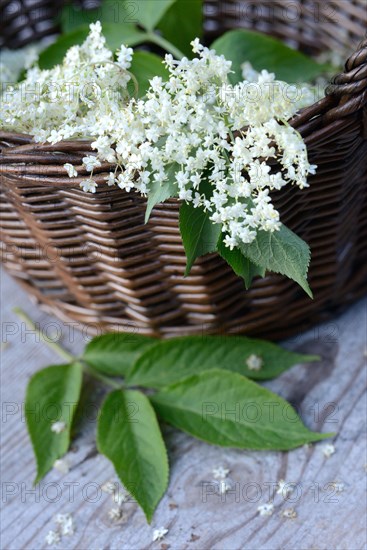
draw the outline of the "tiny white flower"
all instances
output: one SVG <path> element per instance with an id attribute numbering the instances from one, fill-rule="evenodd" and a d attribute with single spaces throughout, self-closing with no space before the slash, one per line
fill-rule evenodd
<path id="1" fill-rule="evenodd" d="M 58 459 L 54 462 L 53 467 L 55 469 L 64 474 L 66 474 L 69 472 L 70 466 L 68 460 L 64 458 L 65 459 Z"/>
<path id="2" fill-rule="evenodd" d="M 120 507 L 117 507 L 110 509 L 108 513 L 109 518 L 113 521 L 117 521 L 121 519 L 123 515 L 123 513 Z"/>
<path id="3" fill-rule="evenodd" d="M 59 527 L 60 532 L 62 536 L 70 536 L 74 534 L 75 530 L 75 526 L 73 518 L 71 514 L 69 513 L 65 513 L 67 514 L 57 514 L 55 517 L 55 522 Z"/>
<path id="4" fill-rule="evenodd" d="M 94 168 L 99 167 L 101 166 L 101 162 L 94 156 L 90 155 L 82 158 L 84 159 L 82 159 L 84 166 L 85 166 L 87 171 L 92 172 Z"/>
<path id="5" fill-rule="evenodd" d="M 46 536 L 45 539 L 45 541 L 48 545 L 53 546 L 51 545 L 56 545 L 61 541 L 61 537 L 59 533 L 59 532 L 51 530 L 50 530 Z"/>
<path id="6" fill-rule="evenodd" d="M 57 434 L 59 434 L 66 430 L 67 426 L 65 422 L 63 421 L 55 421 L 51 426 L 51 431 Z"/>
<path id="7" fill-rule="evenodd" d="M 161 527 L 162 528 L 155 529 L 153 532 L 152 540 L 153 542 L 158 541 L 163 539 L 168 532 L 168 529 Z"/>
<path id="8" fill-rule="evenodd" d="M 246 359 L 246 364 L 249 369 L 249 370 L 258 371 L 262 368 L 263 364 L 263 360 L 260 356 L 253 354 L 252 354 Z"/>
<path id="9" fill-rule="evenodd" d="M 330 458 L 335 452 L 335 448 L 333 444 L 329 443 L 326 444 L 321 447 L 322 451 L 322 452 L 325 458 Z"/>
<path id="10" fill-rule="evenodd" d="M 110 481 L 106 481 L 101 487 L 101 490 L 106 493 L 111 495 L 115 495 L 114 494 L 116 490 L 116 484 L 113 482 L 109 480 Z"/>
<path id="11" fill-rule="evenodd" d="M 77 171 L 73 165 L 69 163 L 65 163 L 64 166 L 64 167 L 68 174 L 69 178 L 77 177 L 78 176 L 78 172 Z"/>
<path id="12" fill-rule="evenodd" d="M 84 192 L 89 192 L 94 194 L 96 191 L 97 185 L 95 181 L 91 179 L 86 179 L 88 180 L 84 180 L 80 183 L 80 187 L 83 189 Z"/>
<path id="13" fill-rule="evenodd" d="M 219 494 L 223 495 L 224 494 L 228 492 L 232 487 L 232 482 L 228 479 L 221 479 L 218 484 L 218 488 Z"/>
<path id="14" fill-rule="evenodd" d="M 282 516 L 283 517 L 289 519 L 296 519 L 297 517 L 297 513 L 294 508 L 290 508 L 283 510 L 281 514 Z"/>
<path id="15" fill-rule="evenodd" d="M 273 513 L 274 509 L 274 505 L 270 503 L 266 504 L 265 504 L 258 506 L 257 510 L 260 516 L 271 516 Z"/>
<path id="16" fill-rule="evenodd" d="M 286 482 L 282 479 L 278 481 L 277 489 L 276 493 L 282 495 L 284 499 L 285 498 L 292 492 L 293 492 L 294 488 L 290 485 L 292 484 Z"/>
<path id="17" fill-rule="evenodd" d="M 221 466 L 218 467 L 213 469 L 212 472 L 214 479 L 225 479 L 228 475 L 230 473 L 230 469 L 224 468 Z"/>
<path id="18" fill-rule="evenodd" d="M 340 493 L 344 491 L 345 487 L 344 483 L 335 481 L 331 483 L 331 485 L 335 490 L 336 493 Z"/>
<path id="19" fill-rule="evenodd" d="M 120 506 L 125 502 L 128 500 L 128 495 L 122 492 L 117 490 L 112 496 L 112 500 L 119 506 Z"/>

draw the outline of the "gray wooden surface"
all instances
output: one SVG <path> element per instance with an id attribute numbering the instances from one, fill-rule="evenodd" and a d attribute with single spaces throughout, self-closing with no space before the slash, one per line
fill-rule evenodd
<path id="1" fill-rule="evenodd" d="M 323 550 L 359 550 L 367 547 L 365 507 L 366 503 L 366 331 L 367 327 L 366 300 L 355 304 L 343 316 L 293 339 L 286 345 L 304 352 L 322 354 L 322 364 L 299 365 L 267 385 L 294 404 L 309 427 L 323 431 L 335 431 L 339 434 L 334 438 L 335 454 L 326 459 L 323 453 L 324 442 L 287 453 L 267 452 L 247 452 L 213 447 L 170 429 L 165 429 L 171 467 L 171 478 L 168 492 L 159 505 L 151 526 L 146 524 L 143 514 L 134 502 L 124 504 L 121 522 L 112 521 L 108 514 L 113 505 L 110 495 L 100 491 L 101 484 L 115 477 L 108 461 L 95 453 L 93 416 L 91 408 L 68 457 L 72 469 L 66 474 L 53 470 L 38 487 L 32 487 L 35 465 L 22 413 L 25 388 L 30 375 L 41 367 L 60 362 L 58 357 L 28 332 L 12 312 L 13 306 L 22 306 L 48 335 L 62 330 L 66 335 L 62 343 L 71 350 L 81 352 L 86 337 L 41 312 L 4 272 L 1 279 L 2 303 L 2 359 L 1 382 L 2 416 L 2 451 L 1 462 L 2 494 L 1 549 L 48 549 L 44 536 L 55 527 L 54 516 L 58 513 L 73 513 L 76 528 L 75 535 L 63 538 L 56 548 L 101 550 L 155 548 L 163 550 L 200 549 Z M 218 466 L 229 468 L 232 488 L 226 495 L 218 495 L 211 470 Z M 274 486 L 281 479 L 294 483 L 294 491 L 286 499 L 275 493 Z M 270 517 L 258 515 L 257 507 L 274 499 L 274 514 Z M 152 542 L 153 530 L 162 527 L 170 530 L 163 541 Z M 298 516 L 292 520 L 281 514 L 292 507 Z M 336 492 L 334 482 L 343 483 L 344 491 Z"/>

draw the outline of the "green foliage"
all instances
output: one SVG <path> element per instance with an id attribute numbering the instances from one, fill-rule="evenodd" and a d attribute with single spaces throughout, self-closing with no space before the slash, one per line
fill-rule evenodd
<path id="1" fill-rule="evenodd" d="M 228 59 L 232 61 L 232 70 L 235 72 L 229 76 L 230 82 L 234 85 L 242 80 L 242 72 L 241 65 L 246 61 L 250 62 L 256 70 L 260 71 L 264 69 L 275 73 L 277 79 L 292 83 L 297 82 L 304 82 L 315 78 L 324 72 L 327 67 L 318 63 L 311 58 L 298 51 L 287 46 L 279 40 L 255 31 L 246 30 L 240 30 L 229 31 L 215 41 L 211 46 L 218 54 L 222 54 Z"/>
<path id="2" fill-rule="evenodd" d="M 25 402 L 25 411 L 27 426 L 36 458 L 37 466 L 37 474 L 35 482 L 39 481 L 52 467 L 55 461 L 67 452 L 70 444 L 70 434 L 74 416 L 78 403 L 81 389 L 82 377 L 82 366 L 77 363 L 66 365 L 50 366 L 34 374 L 28 383 Z M 59 433 L 53 432 L 52 427 L 55 422 L 64 422 L 65 428 Z"/>
<path id="3" fill-rule="evenodd" d="M 223 237 L 221 236 L 218 242 L 217 249 L 220 255 L 229 265 L 232 268 L 236 275 L 244 279 L 246 289 L 250 288 L 252 281 L 255 276 L 265 277 L 266 268 L 258 266 L 253 263 L 237 248 L 230 250 L 230 248 L 226 247 L 223 241 Z"/>
<path id="4" fill-rule="evenodd" d="M 149 523 L 157 505 L 167 488 L 169 472 L 167 454 L 156 417 L 149 400 L 141 392 L 126 390 L 116 390 L 108 395 L 101 408 L 97 430 L 97 445 L 99 451 L 111 460 L 120 479 L 142 508 Z"/>
<path id="5" fill-rule="evenodd" d="M 128 371 L 141 354 L 143 354 L 146 350 L 157 342 L 157 340 L 135 333 L 130 334 L 126 333 L 108 333 L 96 337 L 89 342 L 84 350 L 83 359 L 89 366 L 107 376 L 120 377 L 124 377 Z"/>
<path id="6" fill-rule="evenodd" d="M 192 58 L 193 54 L 190 42 L 196 38 L 201 38 L 203 33 L 203 4 L 202 0 L 176 0 L 162 18 L 157 28 L 162 32 L 163 36 L 183 52 L 188 58 Z"/>
<path id="7" fill-rule="evenodd" d="M 213 444 L 229 447 L 262 450 L 288 450 L 312 441 L 318 441 L 332 435 L 315 433 L 305 427 L 290 404 L 275 394 L 238 374 L 220 370 L 214 370 L 195 375 L 166 388 L 150 398 L 159 416 L 168 423 L 198 438 Z"/>
<path id="8" fill-rule="evenodd" d="M 218 239 L 221 232 L 221 225 L 212 223 L 209 218 L 211 214 L 200 207 L 195 208 L 192 204 L 184 202 L 180 209 L 180 230 L 187 259 L 187 263 L 185 276 L 189 275 L 192 265 L 198 257 L 216 251 Z"/>
<path id="9" fill-rule="evenodd" d="M 145 217 L 145 223 L 147 223 L 150 217 L 153 207 L 158 204 L 162 203 L 169 198 L 177 195 L 178 190 L 178 186 L 175 177 L 176 172 L 179 170 L 179 166 L 177 163 L 173 163 L 167 171 L 168 176 L 168 180 L 163 182 L 155 181 L 150 184 L 150 191 L 148 196 Z"/>
<path id="10" fill-rule="evenodd" d="M 163 80 L 167 80 L 169 75 L 168 71 L 164 66 L 160 57 L 153 53 L 141 51 L 136 51 L 134 54 L 131 66 L 129 70 L 134 76 L 136 78 L 138 85 L 138 96 L 143 97 L 146 93 L 149 87 L 149 81 L 155 76 L 160 76 Z"/>
<path id="11" fill-rule="evenodd" d="M 263 231 L 259 231 L 255 240 L 250 244 L 240 246 L 242 253 L 255 264 L 275 273 L 279 273 L 285 275 L 299 284 L 308 295 L 312 298 L 312 293 L 307 282 L 307 274 L 311 255 L 309 246 L 293 232 L 282 224 L 280 230 L 272 233 Z"/>
<path id="12" fill-rule="evenodd" d="M 303 355 L 286 350 L 275 344 L 265 341 L 238 336 L 187 336 L 159 342 L 149 348 L 139 357 L 126 374 L 126 380 L 129 385 L 136 385 L 151 388 L 159 389 L 172 384 L 188 376 L 213 369 L 219 369 L 237 372 L 257 380 L 264 380 L 276 377 L 296 364 L 317 361 L 317 356 Z M 262 364 L 260 370 L 250 370 L 246 362 L 252 354 L 261 358 Z"/>

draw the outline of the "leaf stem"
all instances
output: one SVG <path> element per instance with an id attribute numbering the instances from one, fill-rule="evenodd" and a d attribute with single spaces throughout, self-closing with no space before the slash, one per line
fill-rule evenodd
<path id="1" fill-rule="evenodd" d="M 95 370 L 88 366 L 84 361 L 80 360 L 77 361 L 82 365 L 84 373 L 102 382 L 106 385 L 112 387 L 110 388 L 119 389 L 123 389 L 123 384 L 116 381 L 107 377 Z"/>
<path id="2" fill-rule="evenodd" d="M 168 52 L 172 54 L 175 58 L 179 60 L 183 58 L 184 54 L 177 48 L 167 40 L 161 36 L 153 32 L 148 32 L 146 36 L 147 41 L 151 42 L 159 46 Z"/>
<path id="3" fill-rule="evenodd" d="M 22 320 L 23 320 L 29 329 L 34 331 L 40 338 L 43 342 L 56 352 L 61 357 L 69 362 L 75 361 L 75 357 L 63 348 L 57 343 L 49 339 L 43 332 L 24 311 L 18 307 L 14 307 L 13 312 Z"/>

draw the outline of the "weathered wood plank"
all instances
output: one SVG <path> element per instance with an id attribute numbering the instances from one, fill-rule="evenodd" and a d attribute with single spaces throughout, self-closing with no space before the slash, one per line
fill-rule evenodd
<path id="1" fill-rule="evenodd" d="M 206 549 L 363 550 L 367 544 L 365 511 L 366 471 L 366 301 L 361 301 L 333 322 L 301 335 L 288 343 L 292 348 L 324 356 L 322 363 L 296 367 L 267 386 L 291 401 L 297 408 L 308 426 L 323 431 L 338 431 L 334 441 L 336 453 L 327 460 L 322 453 L 323 443 L 286 453 L 245 452 L 212 447 L 169 428 L 165 429 L 171 465 L 171 480 L 168 493 L 160 503 L 151 527 L 147 525 L 142 513 L 132 501 L 124 505 L 124 516 L 118 525 L 109 519 L 108 513 L 113 505 L 110 496 L 100 492 L 101 483 L 114 478 L 113 470 L 106 459 L 95 454 L 93 421 L 84 421 L 73 450 L 67 454 L 72 466 L 68 475 L 53 470 L 38 487 L 31 487 L 35 471 L 32 453 L 21 410 L 27 379 L 39 368 L 60 360 L 24 328 L 12 312 L 12 307 L 21 305 L 49 334 L 56 330 L 69 331 L 61 322 L 42 313 L 7 275 L 2 274 L 1 286 L 3 300 L 2 317 L 3 340 L 10 342 L 2 352 L 1 388 L 2 410 L 2 502 L 1 549 L 46 549 L 45 536 L 54 527 L 53 516 L 57 513 L 72 512 L 76 525 L 75 535 L 63 538 L 58 547 L 68 549 L 119 549 L 162 548 L 200 550 Z M 259 517 L 257 507 L 273 498 L 275 484 L 282 478 L 297 485 L 287 502 L 277 493 L 274 498 L 275 511 L 271 517 Z M 232 490 L 224 495 L 213 494 L 215 488 L 212 471 L 219 464 L 231 469 Z M 64 338 L 65 347 L 80 353 L 85 339 L 79 332 L 70 331 L 70 338 Z M 158 527 L 165 527 L 170 530 L 163 542 L 152 543 L 152 531 Z M 284 518 L 281 514 L 288 508 L 294 508 L 297 514 L 295 519 Z M 336 494 L 331 482 L 343 482 L 344 491 Z"/>

